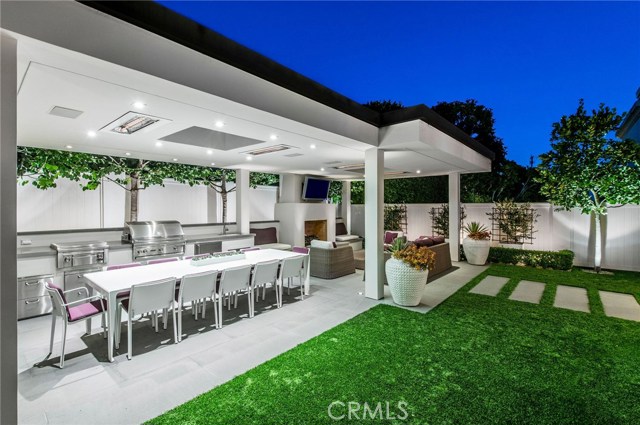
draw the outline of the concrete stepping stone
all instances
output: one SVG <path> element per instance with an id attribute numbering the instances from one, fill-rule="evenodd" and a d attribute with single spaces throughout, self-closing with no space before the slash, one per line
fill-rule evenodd
<path id="1" fill-rule="evenodd" d="M 531 303 L 535 304 L 539 304 L 545 288 L 545 283 L 532 281 L 523 280 L 519 282 L 517 286 L 508 299 L 519 301 Z"/>
<path id="2" fill-rule="evenodd" d="M 599 291 L 600 296 L 604 309 L 605 315 L 628 320 L 640 321 L 640 306 L 633 295 L 604 291 Z"/>
<path id="3" fill-rule="evenodd" d="M 468 292 L 476 294 L 491 296 L 495 297 L 500 291 L 508 281 L 510 279 L 503 277 L 491 276 L 487 276 L 473 288 Z"/>
<path id="4" fill-rule="evenodd" d="M 590 310 L 587 292 L 586 288 L 561 285 L 558 285 L 556 294 L 553 306 L 560 308 L 590 313 Z"/>

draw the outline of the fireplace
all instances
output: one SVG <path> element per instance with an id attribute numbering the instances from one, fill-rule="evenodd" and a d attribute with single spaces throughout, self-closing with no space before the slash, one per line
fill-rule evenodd
<path id="1" fill-rule="evenodd" d="M 304 227 L 305 245 L 309 245 L 312 240 L 316 239 L 323 240 L 327 240 L 327 220 L 313 220 L 304 222 Z"/>

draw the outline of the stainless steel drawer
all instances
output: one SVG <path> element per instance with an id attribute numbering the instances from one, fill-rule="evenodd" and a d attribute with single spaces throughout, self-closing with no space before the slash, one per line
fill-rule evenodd
<path id="1" fill-rule="evenodd" d="M 68 271 L 64 273 L 64 292 L 76 289 L 79 291 L 69 292 L 65 294 L 68 303 L 70 302 L 85 298 L 88 296 L 86 291 L 79 289 L 82 288 L 89 288 L 88 294 L 92 294 L 92 290 L 87 280 L 83 275 L 87 273 L 101 271 L 101 268 L 96 268 L 92 269 L 88 269 L 76 271 Z"/>
<path id="2" fill-rule="evenodd" d="M 222 251 L 222 241 L 208 241 L 204 242 L 194 243 L 194 254 L 197 255 L 208 253 L 216 253 Z"/>
<path id="3" fill-rule="evenodd" d="M 41 315 L 50 313 L 52 310 L 52 306 L 50 297 L 48 294 L 39 297 L 35 297 L 26 299 L 22 299 L 18 300 L 17 306 L 17 310 L 18 319 L 23 319 Z"/>
<path id="4" fill-rule="evenodd" d="M 53 275 L 39 275 L 37 276 L 31 276 L 18 278 L 17 297 L 19 299 L 33 298 L 42 296 L 46 295 L 46 290 L 44 284 L 46 279 L 53 279 Z"/>

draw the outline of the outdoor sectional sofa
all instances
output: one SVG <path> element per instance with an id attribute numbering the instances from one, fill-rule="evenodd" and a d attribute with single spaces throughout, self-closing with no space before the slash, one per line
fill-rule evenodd
<path id="1" fill-rule="evenodd" d="M 354 253 L 352 248 L 349 244 L 333 247 L 325 247 L 313 246 L 313 240 L 310 249 L 310 276 L 326 279 L 331 279 L 355 273 L 355 268 Z"/>
<path id="2" fill-rule="evenodd" d="M 277 231 L 275 227 L 262 228 L 264 229 L 252 228 L 250 229 L 250 233 L 255 234 L 254 245 L 258 246 L 263 249 L 268 249 L 291 250 L 292 246 L 288 244 L 279 243 L 277 237 Z"/>
<path id="3" fill-rule="evenodd" d="M 448 242 L 440 242 L 440 239 L 436 239 L 436 244 L 428 246 L 425 241 L 423 244 L 436 253 L 434 269 L 429 272 L 429 280 L 438 275 L 450 269 L 452 265 L 449 244 Z M 358 269 L 364 270 L 365 266 L 365 250 L 360 250 L 355 252 L 354 251 L 355 267 Z M 384 256 L 385 261 L 391 257 L 391 253 L 385 252 Z M 385 284 L 386 282 L 386 275 L 385 277 Z"/>

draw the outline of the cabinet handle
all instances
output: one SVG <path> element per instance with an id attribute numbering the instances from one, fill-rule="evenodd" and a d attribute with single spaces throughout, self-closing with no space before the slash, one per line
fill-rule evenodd
<path id="1" fill-rule="evenodd" d="M 26 299 L 25 304 L 29 305 L 32 304 L 36 304 L 40 302 L 40 298 L 37 298 L 32 300 L 27 300 Z"/>
<path id="2" fill-rule="evenodd" d="M 39 281 L 37 281 L 31 282 L 26 281 L 24 282 L 25 286 L 32 286 L 37 285 L 41 282 Z"/>

